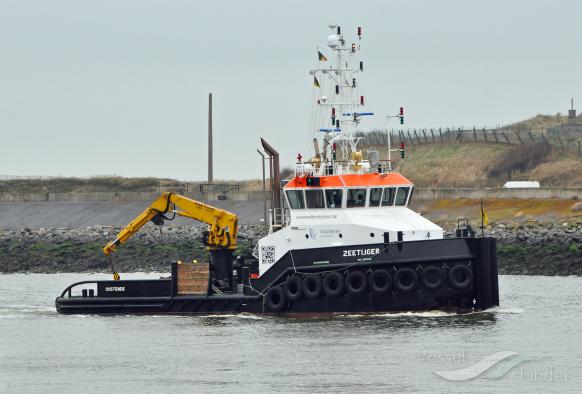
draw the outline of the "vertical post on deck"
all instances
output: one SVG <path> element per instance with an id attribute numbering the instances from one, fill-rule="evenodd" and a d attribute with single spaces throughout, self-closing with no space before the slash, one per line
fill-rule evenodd
<path id="1" fill-rule="evenodd" d="M 212 115 L 212 93 L 209 93 L 208 110 L 208 184 L 213 185 L 213 142 Z"/>

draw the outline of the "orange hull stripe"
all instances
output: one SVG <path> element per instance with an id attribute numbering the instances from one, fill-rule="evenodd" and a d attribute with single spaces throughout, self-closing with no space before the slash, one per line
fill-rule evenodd
<path id="1" fill-rule="evenodd" d="M 360 186 L 362 187 L 377 186 L 412 185 L 410 181 L 403 176 L 397 173 L 380 174 L 378 173 L 369 173 L 365 174 L 357 174 L 335 175 L 319 177 L 320 179 L 320 188 L 333 187 L 353 187 Z M 300 188 L 307 187 L 305 177 L 295 177 L 286 184 L 284 188 L 286 189 L 293 188 Z"/>

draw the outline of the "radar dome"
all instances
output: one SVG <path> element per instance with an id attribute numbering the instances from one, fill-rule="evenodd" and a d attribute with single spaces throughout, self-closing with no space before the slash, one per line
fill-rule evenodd
<path id="1" fill-rule="evenodd" d="M 327 39 L 327 43 L 328 47 L 333 48 L 335 48 L 339 46 L 339 39 L 337 35 L 331 34 L 333 35 L 329 35 Z"/>

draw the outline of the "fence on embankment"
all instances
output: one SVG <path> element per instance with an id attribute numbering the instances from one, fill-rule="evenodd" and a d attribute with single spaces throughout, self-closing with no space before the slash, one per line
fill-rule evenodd
<path id="1" fill-rule="evenodd" d="M 541 143 L 551 145 L 561 150 L 569 151 L 582 158 L 582 139 L 573 142 L 564 140 L 559 133 L 552 133 L 551 135 L 544 131 L 529 131 L 506 127 L 498 128 L 448 128 L 432 128 L 388 130 L 375 130 L 357 133 L 357 136 L 361 138 L 360 142 L 361 146 L 387 146 L 389 136 L 392 145 L 403 143 L 408 145 L 441 144 L 482 143 L 516 145 L 537 144 Z"/>
<path id="2" fill-rule="evenodd" d="M 520 189 L 498 188 L 416 188 L 414 198 L 419 199 L 519 199 L 582 199 L 582 187 L 574 187 L 564 188 L 542 188 Z M 0 203 L 46 202 L 59 203 L 70 203 L 90 201 L 99 202 L 149 202 L 155 200 L 160 194 L 156 192 L 97 192 L 93 193 L 0 193 Z M 230 192 L 225 195 L 214 193 L 205 193 L 197 191 L 182 193 L 195 200 L 206 201 L 228 200 L 233 201 L 256 201 L 265 199 L 265 193 L 261 191 L 244 191 Z"/>
<path id="3" fill-rule="evenodd" d="M 428 200 L 435 199 L 474 199 L 478 200 L 497 199 L 557 199 L 561 200 L 572 199 L 582 199 L 582 187 L 573 187 L 569 188 L 489 188 L 415 188 L 414 199 L 424 199 Z"/>

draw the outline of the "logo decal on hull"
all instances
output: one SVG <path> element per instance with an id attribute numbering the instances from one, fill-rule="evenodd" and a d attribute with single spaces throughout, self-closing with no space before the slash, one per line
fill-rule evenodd
<path id="1" fill-rule="evenodd" d="M 309 230 L 309 234 L 310 238 L 315 240 L 316 238 L 317 240 L 317 235 L 314 229 L 310 227 Z"/>

